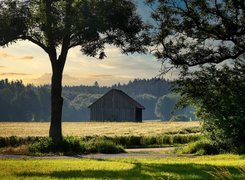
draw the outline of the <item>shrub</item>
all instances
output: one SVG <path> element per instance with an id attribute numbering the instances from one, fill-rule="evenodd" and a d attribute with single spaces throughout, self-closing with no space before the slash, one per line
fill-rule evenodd
<path id="1" fill-rule="evenodd" d="M 63 140 L 58 143 L 58 145 L 53 147 L 53 151 L 56 152 L 63 152 L 67 154 L 68 153 L 72 154 L 77 153 L 84 153 L 85 151 L 85 146 L 82 140 L 77 137 L 69 136 L 68 136 L 63 139 Z"/>
<path id="2" fill-rule="evenodd" d="M 41 138 L 37 141 L 36 141 L 33 143 L 29 145 L 29 151 L 32 153 L 47 153 L 53 151 L 53 147 L 54 147 L 51 139 L 49 138 Z"/>
<path id="3" fill-rule="evenodd" d="M 190 154 L 208 155 L 209 155 L 213 154 L 211 155 L 217 154 L 219 153 L 219 149 L 210 141 L 206 139 L 201 139 L 201 140 L 191 143 L 189 143 L 186 147 L 179 149 L 179 153 Z"/>
<path id="4" fill-rule="evenodd" d="M 98 138 L 100 139 L 96 139 L 93 141 L 92 142 L 93 147 L 96 149 L 96 152 L 103 153 L 120 153 L 125 152 L 122 146 L 118 145 L 116 145 L 113 141 L 102 138 Z"/>
<path id="5" fill-rule="evenodd" d="M 155 145 L 157 144 L 157 140 L 156 139 L 158 138 L 151 136 L 144 136 L 141 138 L 140 145 L 144 146 Z"/>
<path id="6" fill-rule="evenodd" d="M 2 137 L 0 137 L 0 148 L 8 146 L 7 145 L 6 138 Z"/>
<path id="7" fill-rule="evenodd" d="M 238 150 L 238 153 L 241 154 L 245 154 L 245 145 L 241 145 Z"/>
<path id="8" fill-rule="evenodd" d="M 75 137 L 70 136 L 66 137 L 56 145 L 55 146 L 50 138 L 41 138 L 30 145 L 29 146 L 29 151 L 32 153 L 60 153 L 69 154 L 88 153 L 119 153 L 124 152 L 123 147 L 119 145 L 117 145 L 112 141 L 105 138 L 92 138 L 87 141 L 83 141 L 82 139 Z"/>
<path id="9" fill-rule="evenodd" d="M 65 137 L 55 147 L 52 142 L 50 138 L 44 137 L 29 137 L 25 138 L 19 137 L 0 137 L 0 147 L 16 147 L 22 145 L 28 145 L 31 153 L 36 153 L 61 152 L 68 154 L 77 153 L 96 153 L 98 152 L 105 153 L 108 151 L 104 149 L 110 149 L 111 153 L 117 152 L 121 152 L 122 147 L 117 145 L 121 145 L 125 147 L 137 147 L 158 146 L 178 144 L 183 144 L 199 140 L 201 136 L 200 134 L 164 134 L 157 136 L 123 136 L 109 137 L 89 136 L 80 138 L 71 136 Z M 112 147 L 115 146 L 117 150 Z"/>

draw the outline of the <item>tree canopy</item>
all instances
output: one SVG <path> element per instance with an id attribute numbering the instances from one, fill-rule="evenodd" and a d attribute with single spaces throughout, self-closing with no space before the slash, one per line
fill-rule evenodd
<path id="1" fill-rule="evenodd" d="M 51 91 L 51 118 L 50 135 L 56 144 L 62 137 L 61 123 L 63 102 L 62 93 L 62 76 L 67 57 L 68 52 L 72 47 L 80 46 L 82 53 L 88 56 L 97 57 L 102 60 L 106 56 L 104 51 L 106 43 L 120 48 L 122 53 L 145 52 L 146 50 L 145 45 L 149 44 L 149 39 L 143 31 L 147 28 L 136 12 L 136 8 L 133 2 L 129 0 L 61 0 L 57 1 L 49 0 L 2 0 L 0 3 L 0 46 L 6 46 L 19 40 L 28 40 L 42 48 L 48 54 L 52 68 Z"/>
<path id="2" fill-rule="evenodd" d="M 5 46 L 18 40 L 28 40 L 39 46 L 49 54 L 51 50 L 56 52 L 57 48 L 61 48 L 61 56 L 63 51 L 76 46 L 80 46 L 83 53 L 89 56 L 94 56 L 98 55 L 99 59 L 105 57 L 104 51 L 105 43 L 112 44 L 122 48 L 122 52 L 126 53 L 138 51 L 141 52 L 146 50 L 142 44 L 143 37 L 146 41 L 146 36 L 142 33 L 140 33 L 144 27 L 143 22 L 137 14 L 134 4 L 128 0 L 110 0 L 106 1 L 102 0 L 63 0 L 59 1 L 41 0 L 9 0 L 0 2 L 0 45 Z"/>
<path id="3" fill-rule="evenodd" d="M 181 67 L 185 70 L 193 66 L 216 63 L 217 64 L 227 60 L 235 60 L 243 54 L 245 53 L 245 0 L 215 0 L 211 1 L 205 0 L 146 0 L 152 8 L 156 7 L 152 14 L 152 18 L 155 20 L 153 37 L 156 48 L 154 51 L 156 57 L 164 62 L 170 62 L 173 66 L 171 67 Z"/>
<path id="4" fill-rule="evenodd" d="M 175 82 L 174 90 L 182 95 L 180 104 L 184 105 L 189 104 L 194 105 L 197 109 L 197 114 L 204 122 L 204 127 L 207 136 L 220 150 L 231 151 L 244 151 L 244 139 L 245 135 L 244 130 L 244 67 L 245 41 L 245 0 L 146 0 L 152 8 L 157 7 L 153 10 L 152 17 L 155 21 L 152 36 L 155 56 L 164 63 L 168 62 L 171 66 L 166 69 L 162 73 L 164 74 L 173 68 L 179 69 L 179 80 Z"/>

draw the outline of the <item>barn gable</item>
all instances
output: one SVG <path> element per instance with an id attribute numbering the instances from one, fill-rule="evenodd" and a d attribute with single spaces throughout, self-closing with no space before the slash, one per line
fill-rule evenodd
<path id="1" fill-rule="evenodd" d="M 144 107 L 132 98 L 122 91 L 116 89 L 112 89 L 88 107 L 92 110 L 91 111 L 90 118 L 91 116 L 91 121 L 134 121 L 141 122 L 142 120 L 142 110 L 145 109 Z"/>

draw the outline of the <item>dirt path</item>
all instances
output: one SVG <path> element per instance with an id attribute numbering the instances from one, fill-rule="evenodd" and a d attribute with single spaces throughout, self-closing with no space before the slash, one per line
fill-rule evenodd
<path id="1" fill-rule="evenodd" d="M 153 154 L 135 153 L 122 153 L 120 154 L 91 154 L 85 155 L 67 156 L 55 156 L 57 155 L 51 156 L 36 156 L 18 155 L 0 155 L 0 159 L 74 159 L 83 158 L 100 159 L 119 158 L 139 158 L 137 157 L 145 158 L 149 157 L 150 158 L 161 158 L 172 157 L 176 157 L 179 155 L 173 154 Z"/>
<path id="2" fill-rule="evenodd" d="M 163 147 L 161 148 L 139 148 L 125 149 L 126 151 L 127 152 L 129 153 L 134 152 L 132 153 L 137 152 L 156 152 L 167 151 L 174 150 L 175 147 Z"/>
<path id="3" fill-rule="evenodd" d="M 47 156 L 36 156 L 18 155 L 14 155 L 0 154 L 0 159 L 75 159 L 84 158 L 99 159 L 118 158 L 139 158 L 137 157 L 144 158 L 161 158 L 172 157 L 176 157 L 179 155 L 175 154 L 161 154 L 160 151 L 168 150 L 172 150 L 174 148 L 172 147 L 166 147 L 162 148 L 145 148 L 131 149 L 127 149 L 125 150 L 129 153 L 111 154 L 91 154 L 85 155 L 65 156 L 59 156 L 55 155 Z M 187 157 L 194 157 L 191 155 L 184 155 Z"/>

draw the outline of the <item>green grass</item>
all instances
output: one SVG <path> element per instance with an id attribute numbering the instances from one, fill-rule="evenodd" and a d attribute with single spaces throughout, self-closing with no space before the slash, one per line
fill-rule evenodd
<path id="1" fill-rule="evenodd" d="M 245 156 L 231 155 L 227 155 L 207 156 L 202 156 L 190 158 L 191 157 L 147 158 L 141 158 L 109 159 L 103 160 L 81 159 L 18 159 L 14 160 L 6 159 L 0 160 L 0 179 L 79 179 L 136 179 L 215 179 L 245 179 Z"/>

